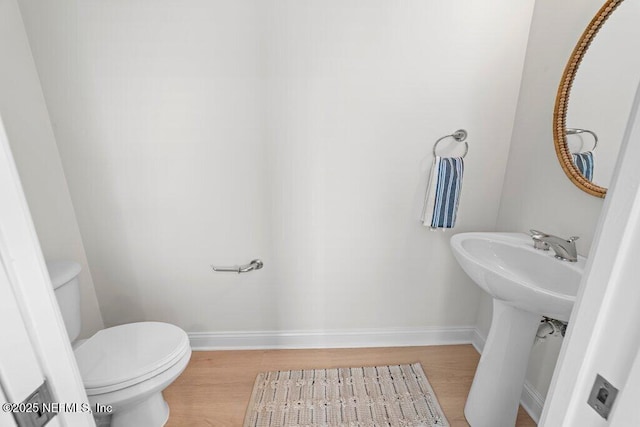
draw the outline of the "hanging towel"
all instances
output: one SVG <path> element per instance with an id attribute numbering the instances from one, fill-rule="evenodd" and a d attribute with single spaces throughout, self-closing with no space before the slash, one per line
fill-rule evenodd
<path id="1" fill-rule="evenodd" d="M 441 228 L 453 228 L 455 224 L 460 196 L 463 176 L 464 164 L 462 157 L 449 157 L 443 158 L 436 155 L 433 165 L 428 183 L 422 215 L 421 219 L 424 225 L 432 229 Z"/>
<path id="2" fill-rule="evenodd" d="M 593 152 L 589 151 L 578 153 L 572 154 L 573 160 L 575 164 L 580 172 L 587 180 L 592 181 L 593 179 L 594 161 Z"/>

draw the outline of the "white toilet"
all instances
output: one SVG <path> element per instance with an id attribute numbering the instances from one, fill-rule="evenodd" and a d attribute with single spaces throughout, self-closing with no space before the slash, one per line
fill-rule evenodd
<path id="1" fill-rule="evenodd" d="M 68 334 L 73 346 L 76 359 L 92 409 L 96 409 L 96 404 L 112 406 L 113 410 L 109 420 L 108 413 L 103 418 L 96 414 L 98 425 L 110 425 L 114 427 L 161 427 L 168 421 L 169 409 L 161 392 L 180 375 L 189 362 L 191 350 L 187 334 L 181 329 L 171 324 L 156 322 L 141 322 L 122 325 L 101 330 L 87 340 L 76 341 L 80 331 L 80 295 L 78 278 L 81 268 L 78 263 L 64 261 L 46 262 Z"/>

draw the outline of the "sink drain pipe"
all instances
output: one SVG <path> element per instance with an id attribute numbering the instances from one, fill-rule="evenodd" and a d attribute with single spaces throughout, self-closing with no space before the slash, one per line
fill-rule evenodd
<path id="1" fill-rule="evenodd" d="M 564 337 L 566 332 L 567 322 L 563 322 L 552 318 L 544 317 L 539 326 L 536 335 L 536 341 L 541 341 L 545 339 L 550 336 L 560 336 Z"/>

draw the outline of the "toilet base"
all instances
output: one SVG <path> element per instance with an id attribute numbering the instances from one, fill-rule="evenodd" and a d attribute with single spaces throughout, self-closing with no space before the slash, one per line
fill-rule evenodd
<path id="1" fill-rule="evenodd" d="M 171 367 L 165 371 L 153 377 L 132 386 L 100 394 L 93 389 L 88 394 L 90 404 L 94 407 L 98 405 L 112 405 L 111 423 L 105 425 L 112 427 L 161 427 L 165 425 L 169 416 L 169 408 L 162 395 L 162 391 L 178 377 L 186 367 L 190 359 L 191 351 L 189 347 L 186 353 Z M 101 427 L 104 424 L 97 424 Z"/>
<path id="2" fill-rule="evenodd" d="M 111 415 L 110 427 L 138 427 L 142 426 L 149 427 L 162 427 L 167 423 L 169 416 L 169 408 L 160 391 L 151 395 L 146 399 L 124 407 L 120 408 Z"/>

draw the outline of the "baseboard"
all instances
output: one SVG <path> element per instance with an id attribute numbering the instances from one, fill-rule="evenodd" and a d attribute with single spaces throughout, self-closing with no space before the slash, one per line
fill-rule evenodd
<path id="1" fill-rule="evenodd" d="M 193 332 L 189 333 L 192 349 L 197 351 L 214 350 L 285 349 L 318 348 L 353 348 L 440 345 L 470 344 L 476 332 L 476 328 L 472 326 L 466 327 L 452 327 L 409 329 L 400 329 L 321 331 L 264 331 L 242 332 Z"/>
<path id="2" fill-rule="evenodd" d="M 524 388 L 521 397 L 521 404 L 524 409 L 529 414 L 536 424 L 538 424 L 541 416 L 544 404 L 544 398 L 540 394 L 529 382 L 525 381 Z"/>
<path id="3" fill-rule="evenodd" d="M 536 389 L 526 380 L 524 386 L 522 393 L 520 402 L 525 411 L 529 414 L 536 424 L 538 424 L 544 405 L 544 399 Z M 482 335 L 478 329 L 475 328 L 471 343 L 477 351 L 481 354 L 485 344 L 486 338 Z"/>
<path id="4" fill-rule="evenodd" d="M 475 329 L 474 330 L 474 334 L 473 334 L 471 343 L 478 353 L 482 353 L 486 339 L 480 332 L 477 328 Z"/>

